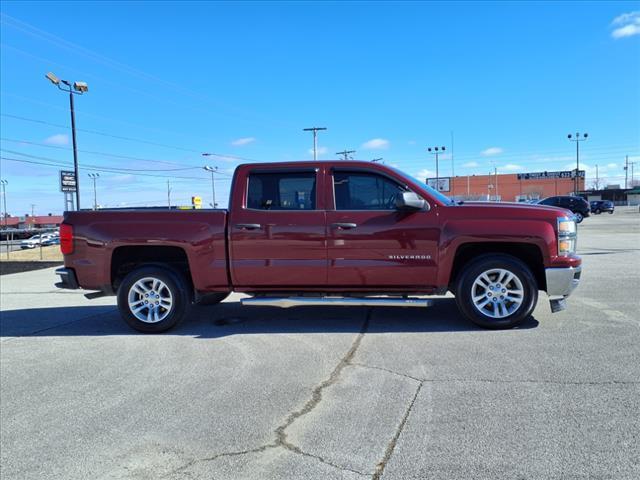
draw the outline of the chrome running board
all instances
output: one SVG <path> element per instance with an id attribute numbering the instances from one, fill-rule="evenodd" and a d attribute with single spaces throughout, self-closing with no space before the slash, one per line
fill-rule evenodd
<path id="1" fill-rule="evenodd" d="M 304 306 L 317 306 L 321 305 L 338 306 L 375 306 L 398 307 L 424 307 L 431 306 L 433 301 L 429 299 L 409 298 L 404 298 L 366 297 L 362 298 L 354 297 L 265 297 L 259 296 L 257 297 L 243 298 L 241 301 L 242 305 L 253 306 L 265 306 L 285 308 Z"/>

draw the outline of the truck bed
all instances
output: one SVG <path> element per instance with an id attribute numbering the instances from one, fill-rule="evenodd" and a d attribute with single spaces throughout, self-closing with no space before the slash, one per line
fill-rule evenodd
<path id="1" fill-rule="evenodd" d="M 73 227 L 74 243 L 73 253 L 65 256 L 65 266 L 74 270 L 79 283 L 83 288 L 107 291 L 112 289 L 112 280 L 119 269 L 127 269 L 127 264 L 156 258 L 168 259 L 189 269 L 195 291 L 226 291 L 230 289 L 228 275 L 226 245 L 225 241 L 227 210 L 186 210 L 149 208 L 151 209 L 115 209 L 109 210 L 66 212 L 64 222 Z"/>

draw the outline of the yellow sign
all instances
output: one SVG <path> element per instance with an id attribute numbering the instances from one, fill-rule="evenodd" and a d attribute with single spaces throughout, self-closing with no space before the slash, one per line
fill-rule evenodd
<path id="1" fill-rule="evenodd" d="M 202 198 L 199 196 L 192 196 L 192 205 L 194 209 L 201 209 L 202 207 Z"/>

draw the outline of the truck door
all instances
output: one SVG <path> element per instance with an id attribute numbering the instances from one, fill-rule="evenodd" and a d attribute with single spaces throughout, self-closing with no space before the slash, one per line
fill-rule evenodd
<path id="1" fill-rule="evenodd" d="M 328 245 L 328 285 L 344 286 L 388 287 L 392 289 L 432 287 L 436 285 L 438 243 L 439 233 L 437 216 L 434 209 L 422 211 L 398 211 L 395 204 L 396 194 L 409 189 L 395 180 L 380 173 L 334 168 L 328 179 L 333 182 L 334 209 L 327 211 Z"/>
<path id="2" fill-rule="evenodd" d="M 322 180 L 317 168 L 287 168 L 276 170 L 260 167 L 237 177 L 246 181 L 246 185 L 233 185 L 241 194 L 235 195 L 231 209 L 229 226 L 231 275 L 234 287 L 267 287 L 274 289 L 281 287 L 321 287 L 326 285 L 327 268 L 325 224 L 325 210 L 320 208 L 319 184 Z"/>

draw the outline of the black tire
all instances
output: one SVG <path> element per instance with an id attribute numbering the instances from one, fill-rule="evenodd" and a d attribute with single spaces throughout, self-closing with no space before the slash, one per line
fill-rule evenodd
<path id="1" fill-rule="evenodd" d="M 538 285 L 530 269 L 520 260 L 507 254 L 488 254 L 480 256 L 464 266 L 456 284 L 455 292 L 456 302 L 461 313 L 472 322 L 482 327 L 490 329 L 507 329 L 517 326 L 531 315 L 537 303 L 538 295 Z M 496 269 L 505 270 L 513 274 L 522 285 L 523 297 L 519 307 L 515 302 L 509 303 L 505 302 L 505 307 L 507 311 L 515 307 L 513 311 L 501 318 L 492 318 L 489 314 L 485 314 L 473 303 L 473 296 L 480 296 L 474 283 L 481 274 Z M 516 280 L 512 280 L 508 285 L 514 285 Z M 502 295 L 502 287 L 497 294 Z M 491 296 L 491 292 L 487 292 L 487 297 Z M 500 285 L 506 289 L 507 285 Z M 491 305 L 490 301 L 487 305 Z"/>
<path id="2" fill-rule="evenodd" d="M 601 212 L 601 210 L 599 209 L 595 209 L 593 213 L 596 214 L 600 214 Z"/>
<path id="3" fill-rule="evenodd" d="M 218 304 L 228 297 L 230 293 L 209 293 L 203 295 L 198 299 L 196 303 L 203 306 L 213 306 Z"/>
<path id="4" fill-rule="evenodd" d="M 168 268 L 155 266 L 143 266 L 134 270 L 127 275 L 119 286 L 117 297 L 118 307 L 122 317 L 129 326 L 138 331 L 145 333 L 158 333 L 166 331 L 177 325 L 185 316 L 189 303 L 189 286 L 182 275 Z M 160 320 L 151 319 L 151 323 L 143 321 L 136 316 L 129 305 L 130 292 L 135 298 L 140 297 L 137 301 L 148 303 L 140 294 L 132 290 L 133 286 L 144 279 L 155 279 L 160 281 L 164 286 L 158 289 L 158 297 L 170 298 L 171 303 L 170 308 L 164 308 L 161 303 L 156 306 Z M 142 305 L 141 315 L 149 314 L 150 308 Z M 150 299 L 153 304 L 154 291 Z M 152 286 L 151 282 L 146 284 Z M 165 317 L 161 318 L 165 313 Z"/>
<path id="5" fill-rule="evenodd" d="M 580 212 L 575 212 L 574 215 L 575 219 L 578 224 L 582 222 L 584 218 L 584 215 Z"/>
<path id="6" fill-rule="evenodd" d="M 615 211 L 611 210 L 610 209 L 609 214 L 613 214 L 614 212 Z"/>

